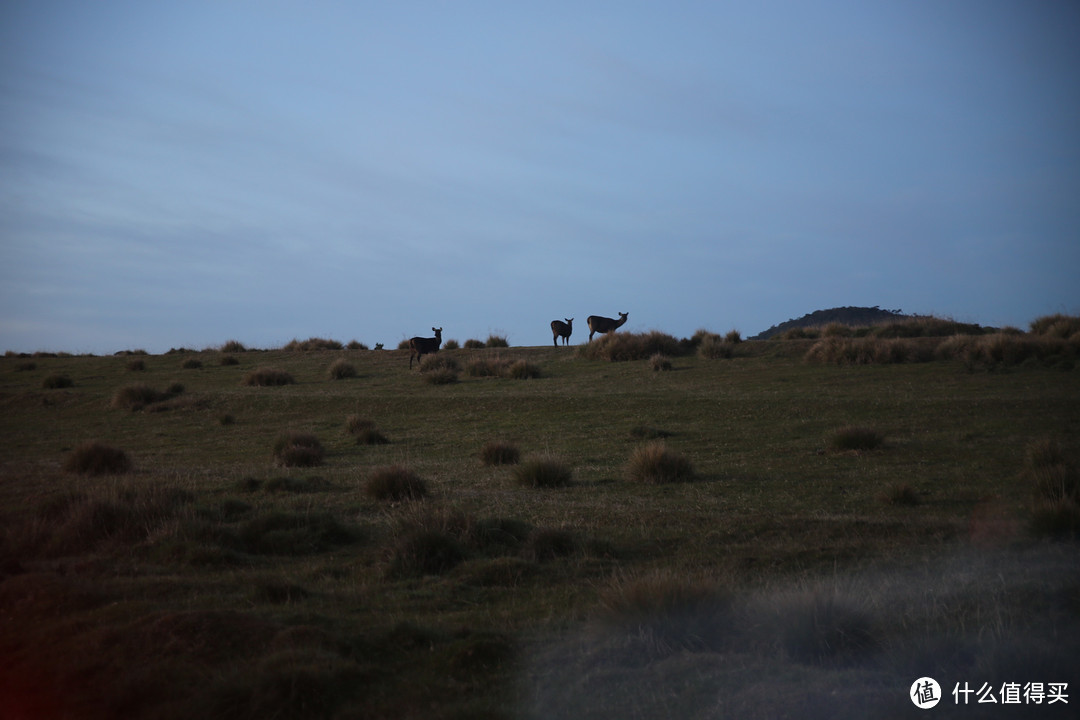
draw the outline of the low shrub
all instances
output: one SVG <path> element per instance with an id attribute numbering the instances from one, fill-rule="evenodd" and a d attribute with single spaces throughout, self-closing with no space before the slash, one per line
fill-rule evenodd
<path id="1" fill-rule="evenodd" d="M 288 431 L 279 435 L 274 444 L 273 454 L 278 464 L 284 467 L 309 467 L 321 465 L 324 457 L 324 450 L 318 439 L 312 434 L 293 431 Z"/>
<path id="2" fill-rule="evenodd" d="M 246 374 L 243 380 L 243 385 L 250 386 L 261 386 L 265 387 L 290 385 L 296 382 L 292 375 L 285 371 L 279 369 L 267 367 L 260 367 Z"/>
<path id="3" fill-rule="evenodd" d="M 542 456 L 530 459 L 516 466 L 514 472 L 514 476 L 518 484 L 528 487 L 539 488 L 564 487 L 572 483 L 572 469 L 560 459 L 552 456 Z"/>
<path id="4" fill-rule="evenodd" d="M 481 349 L 485 347 L 485 343 L 477 339 L 470 339 L 465 342 L 464 347 L 466 349 Z"/>
<path id="5" fill-rule="evenodd" d="M 239 359 L 232 355 L 225 355 L 220 360 L 220 366 L 235 366 L 240 364 Z"/>
<path id="6" fill-rule="evenodd" d="M 345 347 L 349 350 L 361 350 L 366 351 L 370 349 L 369 346 L 364 343 L 360 342 L 356 340 L 351 340 Z"/>
<path id="7" fill-rule="evenodd" d="M 64 471 L 87 475 L 120 474 L 128 472 L 131 468 L 131 463 L 127 455 L 123 450 L 102 444 L 96 441 L 91 441 L 80 444 L 66 458 L 63 465 Z"/>
<path id="8" fill-rule="evenodd" d="M 370 497 L 377 500 L 402 501 L 423 499 L 428 493 L 425 481 L 404 466 L 395 465 L 378 468 L 373 472 L 364 485 L 365 493 Z"/>
<path id="9" fill-rule="evenodd" d="M 508 442 L 496 441 L 485 443 L 480 452 L 480 458 L 484 465 L 490 466 L 513 465 L 520 463 L 520 451 L 516 446 Z"/>
<path id="10" fill-rule="evenodd" d="M 130 372 L 141 372 L 146 370 L 146 365 L 144 360 L 140 359 L 134 359 L 126 362 L 126 370 Z"/>
<path id="11" fill-rule="evenodd" d="M 490 348 L 509 348 L 507 337 L 490 334 L 485 343 L 485 347 Z"/>
<path id="12" fill-rule="evenodd" d="M 504 374 L 508 366 L 508 361 L 504 359 L 495 357 L 477 357 L 471 359 L 466 363 L 465 372 L 469 377 L 498 377 Z"/>
<path id="13" fill-rule="evenodd" d="M 43 389 L 61 389 L 75 386 L 73 381 L 69 376 L 58 374 L 53 374 L 44 378 L 42 384 Z"/>
<path id="14" fill-rule="evenodd" d="M 181 362 L 181 369 L 201 369 L 203 366 L 202 362 L 196 358 L 187 358 Z"/>
<path id="15" fill-rule="evenodd" d="M 328 372 L 330 379 L 339 380 L 353 378 L 357 377 L 358 373 L 356 367 L 343 358 L 340 358 L 330 365 Z"/>
<path id="16" fill-rule="evenodd" d="M 443 370 L 449 370 L 456 373 L 460 371 L 460 367 L 457 361 L 451 356 L 444 354 L 435 353 L 425 355 L 420 362 L 420 372 L 427 372 Z"/>
<path id="17" fill-rule="evenodd" d="M 443 344 L 442 349 L 449 350 L 455 350 L 460 348 L 460 344 L 457 340 L 453 339 L 447 339 Z"/>
<path id="18" fill-rule="evenodd" d="M 686 457 L 669 449 L 663 441 L 655 441 L 638 446 L 632 453 L 625 470 L 627 478 L 631 481 L 658 484 L 693 480 L 695 476 L 693 466 Z"/>
<path id="19" fill-rule="evenodd" d="M 874 428 L 855 425 L 850 425 L 838 429 L 828 436 L 826 443 L 827 449 L 834 452 L 854 452 L 875 450 L 884 443 L 884 436 Z"/>

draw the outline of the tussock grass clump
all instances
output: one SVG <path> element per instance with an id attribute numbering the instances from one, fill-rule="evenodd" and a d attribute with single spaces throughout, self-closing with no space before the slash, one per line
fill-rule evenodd
<path id="1" fill-rule="evenodd" d="M 374 422 L 356 415 L 351 415 L 347 418 L 346 425 L 346 432 L 355 437 L 358 444 L 369 445 L 380 445 L 390 443 L 389 439 L 379 430 Z"/>
<path id="2" fill-rule="evenodd" d="M 484 465 L 490 466 L 511 465 L 517 465 L 520 461 L 520 452 L 516 445 L 503 441 L 493 441 L 485 444 L 481 449 L 480 454 L 480 458 Z"/>
<path id="3" fill-rule="evenodd" d="M 261 487 L 267 492 L 276 493 L 280 492 L 284 493 L 303 494 L 328 491 L 332 487 L 329 481 L 321 477 L 298 478 L 282 477 L 276 477 L 265 482 Z"/>
<path id="4" fill-rule="evenodd" d="M 140 359 L 134 359 L 126 362 L 126 370 L 130 372 L 141 372 L 146 370 L 146 365 L 144 360 Z"/>
<path id="5" fill-rule="evenodd" d="M 131 463 L 129 458 L 123 450 L 102 444 L 96 441 L 88 441 L 77 446 L 65 459 L 63 467 L 65 471 L 75 473 L 87 475 L 120 474 L 128 472 L 131 468 Z"/>
<path id="6" fill-rule="evenodd" d="M 1030 527 L 1032 534 L 1038 537 L 1047 537 L 1057 539 L 1063 539 L 1080 537 L 1080 500 L 1070 497 L 1053 500 L 1045 499 L 1037 503 L 1032 512 L 1030 520 Z"/>
<path id="7" fill-rule="evenodd" d="M 684 456 L 668 448 L 663 441 L 655 441 L 638 446 L 632 453 L 625 469 L 626 476 L 630 481 L 657 484 L 695 480 L 695 473 L 691 462 Z"/>
<path id="8" fill-rule="evenodd" d="M 111 400 L 111 407 L 118 409 L 127 409 L 133 411 L 141 410 L 150 405 L 170 399 L 183 392 L 183 386 L 177 383 L 172 383 L 166 391 L 158 391 L 143 382 L 123 387 L 114 394 Z"/>
<path id="9" fill-rule="evenodd" d="M 505 359 L 494 357 L 478 357 L 470 359 L 466 364 L 465 373 L 471 377 L 497 377 L 501 376 L 505 373 L 509 363 Z"/>
<path id="10" fill-rule="evenodd" d="M 227 353 L 242 353 L 247 352 L 247 348 L 240 342 L 236 340 L 230 340 L 225 343 L 219 348 L 220 352 Z"/>
<path id="11" fill-rule="evenodd" d="M 322 464 L 325 452 L 319 440 L 312 434 L 293 431 L 286 431 L 279 435 L 273 446 L 273 454 L 277 463 L 284 467 L 308 467 L 317 466 Z"/>
<path id="12" fill-rule="evenodd" d="M 890 505 L 901 506 L 915 506 L 921 504 L 921 499 L 917 491 L 909 483 L 901 483 L 892 486 L 882 493 L 880 497 L 883 502 Z"/>
<path id="13" fill-rule="evenodd" d="M 1080 500 L 1080 473 L 1067 457 L 1060 443 L 1054 438 L 1043 438 L 1029 443 L 1025 449 L 1024 467 L 1021 475 L 1030 485 L 1038 497 L 1050 501 L 1057 501 L 1067 499 Z"/>
<path id="14" fill-rule="evenodd" d="M 345 526 L 329 513 L 298 513 L 272 512 L 252 519 L 241 527 L 238 537 L 242 550 L 252 554 L 287 555 L 306 555 L 318 553 L 340 546 L 352 544 L 362 539 L 358 529 Z"/>
<path id="15" fill-rule="evenodd" d="M 626 333 L 614 332 L 603 335 L 591 342 L 578 346 L 575 352 L 581 357 L 592 360 L 625 361 L 646 360 L 655 354 L 670 356 L 678 356 L 683 354 L 684 345 L 671 335 L 657 331 L 646 333 Z"/>
<path id="16" fill-rule="evenodd" d="M 508 348 L 509 344 L 506 337 L 493 334 L 490 334 L 485 343 L 485 347 L 490 348 Z"/>
<path id="17" fill-rule="evenodd" d="M 460 366 L 453 357 L 437 354 L 424 355 L 420 363 L 420 371 L 428 384 L 439 385 L 453 384 L 459 381 Z"/>
<path id="18" fill-rule="evenodd" d="M 648 574 L 616 577 L 599 593 L 601 613 L 598 619 L 600 623 L 626 634 L 628 644 L 642 652 L 649 659 L 659 659 L 684 651 L 696 652 L 722 649 L 733 633 L 729 597 L 712 582 L 692 579 L 674 571 L 656 571 Z"/>
<path id="19" fill-rule="evenodd" d="M 514 379 L 533 379 L 541 377 L 541 372 L 540 367 L 524 359 L 521 359 L 509 365 L 506 372 L 507 377 Z"/>
<path id="20" fill-rule="evenodd" d="M 805 361 L 845 365 L 890 364 L 910 362 L 928 362 L 934 359 L 941 341 L 935 338 L 927 339 L 917 336 L 913 338 L 853 337 L 830 335 L 819 340 L 806 352 Z"/>
<path id="21" fill-rule="evenodd" d="M 875 450 L 883 445 L 885 439 L 883 435 L 874 428 L 856 425 L 850 425 L 838 429 L 828 436 L 826 443 L 827 449 L 833 452 L 855 452 Z"/>
<path id="22" fill-rule="evenodd" d="M 1071 316 L 1059 313 L 1054 315 L 1042 316 L 1031 322 L 1030 327 L 1032 333 L 1042 335 L 1064 339 L 1077 339 L 1080 335 L 1080 316 Z"/>
<path id="23" fill-rule="evenodd" d="M 415 577 L 429 575 L 441 575 L 462 563 L 467 557 L 466 550 L 458 540 L 446 533 L 435 530 L 418 529 L 401 534 L 392 548 L 390 560 L 386 573 L 388 578 Z"/>
<path id="24" fill-rule="evenodd" d="M 459 376 L 458 371 L 448 368 L 440 368 L 423 374 L 426 383 L 433 385 L 447 385 L 459 382 Z"/>
<path id="25" fill-rule="evenodd" d="M 672 363 L 669 357 L 660 353 L 657 353 L 649 358 L 649 367 L 655 372 L 669 371 L 672 370 Z"/>
<path id="26" fill-rule="evenodd" d="M 730 359 L 734 357 L 735 351 L 735 343 L 722 338 L 717 335 L 709 333 L 705 333 L 700 338 L 697 344 L 697 351 L 699 356 L 706 359 Z"/>
<path id="27" fill-rule="evenodd" d="M 356 367 L 343 358 L 340 358 L 331 364 L 328 370 L 328 375 L 330 379 L 339 380 L 358 377 L 358 372 Z"/>
<path id="28" fill-rule="evenodd" d="M 284 346 L 283 350 L 294 351 L 309 351 L 332 350 L 341 350 L 345 348 L 340 342 L 333 340 L 313 337 L 303 341 L 294 339 Z"/>
<path id="29" fill-rule="evenodd" d="M 877 650 L 880 646 L 872 614 L 853 598 L 832 589 L 807 589 L 778 595 L 774 600 L 775 624 L 781 646 L 789 658 L 797 662 L 814 665 L 833 664 L 841 665 L 856 661 Z"/>
<path id="30" fill-rule="evenodd" d="M 364 488 L 366 495 L 377 500 L 402 501 L 423 499 L 428 493 L 426 482 L 412 471 L 402 465 L 393 465 L 376 469 L 366 481 Z"/>
<path id="31" fill-rule="evenodd" d="M 577 538 L 571 531 L 559 528 L 536 528 L 529 533 L 521 550 L 522 557 L 533 562 L 543 562 L 570 556 L 577 552 L 579 545 Z"/>
<path id="32" fill-rule="evenodd" d="M 639 425 L 632 428 L 629 433 L 631 438 L 637 440 L 651 440 L 669 437 L 673 434 L 668 431 L 650 426 Z"/>
<path id="33" fill-rule="evenodd" d="M 546 455 L 529 459 L 514 468 L 514 479 L 522 486 L 537 488 L 563 487 L 571 484 L 573 476 L 572 469 L 561 459 L 550 455 Z"/>
<path id="34" fill-rule="evenodd" d="M 242 382 L 244 386 L 259 386 L 264 387 L 281 386 L 293 384 L 297 383 L 292 375 L 286 371 L 275 368 L 267 367 L 259 367 L 245 375 Z"/>
<path id="35" fill-rule="evenodd" d="M 465 341 L 464 346 L 465 349 L 481 349 L 485 347 L 484 342 L 477 339 L 469 339 Z"/>
<path id="36" fill-rule="evenodd" d="M 182 361 L 181 366 L 182 369 L 200 369 L 203 367 L 203 363 L 199 359 L 195 358 L 187 358 Z"/>
<path id="37" fill-rule="evenodd" d="M 60 389 L 72 387 L 74 386 L 74 381 L 68 376 L 60 374 L 55 374 L 47 376 L 42 380 L 42 389 Z"/>
<path id="38" fill-rule="evenodd" d="M 220 366 L 235 366 L 240 364 L 240 360 L 232 355 L 226 355 L 220 358 Z"/>

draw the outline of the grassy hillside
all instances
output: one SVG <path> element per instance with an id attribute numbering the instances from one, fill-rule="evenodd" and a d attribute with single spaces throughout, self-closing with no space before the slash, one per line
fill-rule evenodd
<path id="1" fill-rule="evenodd" d="M 435 718 L 895 716 L 912 709 L 907 693 L 916 677 L 935 675 L 947 694 L 937 713 L 963 715 L 949 694 L 955 682 L 1069 682 L 1076 692 L 1080 625 L 1076 506 L 1080 376 L 1070 364 L 995 366 L 990 371 L 956 360 L 881 365 L 808 362 L 813 341 L 738 342 L 730 353 L 622 362 L 589 359 L 571 348 L 445 350 L 410 373 L 407 351 L 340 350 L 177 353 L 157 356 L 0 358 L 0 705 L 12 717 Z"/>

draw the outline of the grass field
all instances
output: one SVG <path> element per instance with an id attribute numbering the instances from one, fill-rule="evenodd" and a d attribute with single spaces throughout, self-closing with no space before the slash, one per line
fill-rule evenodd
<path id="1" fill-rule="evenodd" d="M 946 695 L 935 714 L 960 717 L 1073 717 L 1080 700 L 1080 582 L 1075 507 L 1080 426 L 1080 371 L 1031 362 L 986 371 L 958 361 L 842 364 L 805 361 L 814 340 L 744 341 L 717 359 L 677 354 L 668 362 L 591 360 L 572 348 L 495 348 L 442 351 L 438 367 L 409 371 L 407 350 L 200 352 L 99 357 L 0 357 L 0 716 L 16 718 L 550 718 L 899 717 L 918 713 L 907 696 L 917 677 L 935 676 Z M 957 706 L 950 691 L 962 683 L 1069 683 L 1069 705 Z M 95 475 L 91 442 L 120 451 L 128 463 Z M 485 447 L 496 443 L 514 450 L 501 465 Z M 643 456 L 670 472 L 643 472 Z"/>

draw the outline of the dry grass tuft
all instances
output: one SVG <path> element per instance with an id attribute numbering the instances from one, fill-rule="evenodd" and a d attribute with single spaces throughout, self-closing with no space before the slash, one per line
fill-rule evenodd
<path id="1" fill-rule="evenodd" d="M 328 370 L 328 375 L 330 379 L 339 380 L 358 377 L 358 372 L 356 367 L 343 358 L 340 358 L 332 363 Z"/>
<path id="2" fill-rule="evenodd" d="M 705 651 L 722 649 L 733 633 L 729 610 L 730 600 L 713 582 L 694 580 L 674 571 L 657 571 L 648 574 L 616 577 L 600 593 L 599 600 L 603 612 L 599 619 L 601 623 L 624 632 L 631 644 L 637 646 L 650 659 L 660 659 L 682 651 Z"/>
<path id="3" fill-rule="evenodd" d="M 346 422 L 346 432 L 355 437 L 358 444 L 369 445 L 380 445 L 390 443 L 389 439 L 378 429 L 373 421 L 361 417 L 357 415 L 350 415 Z"/>
<path id="4" fill-rule="evenodd" d="M 882 446 L 884 442 L 884 436 L 874 428 L 863 426 L 851 425 L 840 428 L 828 436 L 826 443 L 827 449 L 833 452 L 857 452 L 874 450 Z"/>
<path id="5" fill-rule="evenodd" d="M 127 455 L 123 450 L 102 444 L 96 441 L 90 441 L 81 444 L 72 451 L 65 460 L 63 467 L 65 471 L 87 475 L 120 474 L 128 472 L 131 468 L 131 463 Z"/>
<path id="6" fill-rule="evenodd" d="M 321 465 L 323 461 L 325 452 L 323 447 L 317 438 L 312 434 L 293 431 L 288 431 L 279 435 L 274 444 L 273 453 L 277 463 L 284 467 L 311 467 Z"/>
<path id="7" fill-rule="evenodd" d="M 401 501 L 422 499 L 427 496 L 428 492 L 425 481 L 407 468 L 399 465 L 376 468 L 365 484 L 364 488 L 366 495 L 377 500 Z"/>
<path id="8" fill-rule="evenodd" d="M 480 452 L 480 457 L 483 464 L 488 466 L 515 465 L 520 462 L 520 450 L 513 444 L 508 442 L 498 441 L 493 441 L 485 444 Z"/>
<path id="9" fill-rule="evenodd" d="M 572 469 L 562 459 L 548 455 L 530 459 L 516 466 L 514 470 L 514 476 L 518 484 L 526 487 L 543 488 L 564 487 L 571 484 L 573 477 Z"/>
<path id="10" fill-rule="evenodd" d="M 696 476 L 691 462 L 684 456 L 669 449 L 663 441 L 655 441 L 638 446 L 632 453 L 625 470 L 627 478 L 631 481 L 658 484 L 693 480 Z"/>
<path id="11" fill-rule="evenodd" d="M 281 386 L 295 384 L 295 378 L 289 373 L 279 369 L 267 367 L 259 367 L 247 374 L 243 380 L 243 384 L 247 386 Z"/>

